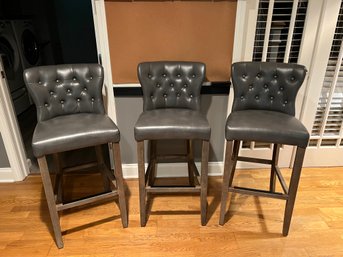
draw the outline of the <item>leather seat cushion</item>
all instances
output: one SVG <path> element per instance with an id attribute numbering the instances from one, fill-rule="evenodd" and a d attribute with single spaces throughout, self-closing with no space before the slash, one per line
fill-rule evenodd
<path id="1" fill-rule="evenodd" d="M 236 111 L 231 113 L 227 119 L 225 135 L 227 140 L 233 140 L 256 141 L 292 145 L 296 145 L 304 148 L 307 146 L 309 138 L 309 134 L 307 130 L 299 120 L 292 116 L 287 114 L 278 112 L 261 110 L 246 110 L 242 111 Z"/>
<path id="2" fill-rule="evenodd" d="M 169 139 L 196 139 L 209 140 L 211 131 L 209 124 L 205 116 L 198 111 L 187 109 L 168 108 L 166 109 L 157 109 L 143 112 L 139 117 L 134 128 L 135 139 L 138 141 L 146 140 Z"/>
<path id="3" fill-rule="evenodd" d="M 34 155 L 38 157 L 49 154 L 87 147 L 98 145 L 110 142 L 119 142 L 120 138 L 120 133 L 114 122 L 106 115 L 102 114 L 81 113 L 79 114 L 75 114 L 60 116 L 44 121 L 38 122 L 33 135 L 32 146 Z"/>

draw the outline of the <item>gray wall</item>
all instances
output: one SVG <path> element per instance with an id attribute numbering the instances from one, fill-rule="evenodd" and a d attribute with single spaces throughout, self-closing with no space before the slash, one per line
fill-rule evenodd
<path id="1" fill-rule="evenodd" d="M 0 135 L 0 168 L 9 167 L 10 167 L 9 161 L 7 156 L 3 141 L 1 134 Z"/>
<path id="2" fill-rule="evenodd" d="M 116 97 L 116 101 L 117 123 L 121 133 L 121 140 L 122 162 L 126 164 L 137 162 L 136 147 L 136 142 L 134 138 L 134 132 L 133 127 L 139 115 L 142 111 L 143 106 L 142 97 Z M 207 117 L 211 126 L 210 155 L 210 162 L 223 161 L 224 135 L 224 126 L 225 126 L 228 97 L 221 95 L 203 95 L 201 100 L 202 106 L 202 112 L 207 115 Z M 167 148 L 172 150 L 170 151 L 181 149 L 181 143 L 184 145 L 184 142 L 177 142 L 174 140 L 171 142 L 162 142 L 159 148 Z M 200 142 L 196 142 L 194 147 L 196 159 L 200 159 Z"/>

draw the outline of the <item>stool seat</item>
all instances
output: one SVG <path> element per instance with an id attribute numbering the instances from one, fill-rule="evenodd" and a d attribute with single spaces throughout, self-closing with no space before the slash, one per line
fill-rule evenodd
<path id="1" fill-rule="evenodd" d="M 139 117 L 134 127 L 135 139 L 138 141 L 146 140 L 169 139 L 196 139 L 209 140 L 211 131 L 210 126 L 205 116 L 198 111 L 189 109 L 167 108 L 165 109 L 157 109 L 143 112 Z"/>
<path id="2" fill-rule="evenodd" d="M 256 141 L 281 144 L 294 145 L 301 147 L 306 148 L 309 138 L 309 133 L 301 122 L 293 116 L 283 113 L 265 110 L 245 110 L 241 111 L 236 111 L 230 114 L 226 122 L 225 135 L 227 140 L 233 140 Z"/>
<path id="3" fill-rule="evenodd" d="M 110 142 L 117 143 L 120 139 L 120 134 L 119 130 L 115 124 L 107 115 L 90 113 L 80 113 L 74 114 L 58 116 L 48 120 L 38 122 L 33 135 L 32 146 L 34 155 L 37 157 L 54 153 L 66 151 L 97 145 L 104 144 Z"/>

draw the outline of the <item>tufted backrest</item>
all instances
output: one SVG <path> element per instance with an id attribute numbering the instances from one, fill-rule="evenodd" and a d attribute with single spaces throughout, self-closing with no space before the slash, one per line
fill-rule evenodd
<path id="1" fill-rule="evenodd" d="M 295 116 L 295 101 L 297 93 L 304 80 L 307 71 L 305 67 L 297 64 L 268 62 L 240 62 L 232 64 L 232 80 L 234 91 L 234 99 L 232 111 L 235 111 L 251 109 L 276 111 Z"/>
<path id="2" fill-rule="evenodd" d="M 162 61 L 160 62 L 146 62 L 138 64 L 138 77 L 142 87 L 143 93 L 143 110 L 149 110 L 163 108 L 183 108 L 196 110 L 200 110 L 200 90 L 205 77 L 205 64 L 197 62 L 182 62 Z"/>
<path id="3" fill-rule="evenodd" d="M 95 113 L 102 114 L 104 111 L 102 96 L 102 89 L 104 76 L 102 67 L 98 64 L 66 64 L 64 65 L 42 66 L 30 68 L 24 71 L 24 79 L 30 93 L 37 108 L 37 117 L 38 121 L 44 121 L 58 116 L 79 113 Z"/>

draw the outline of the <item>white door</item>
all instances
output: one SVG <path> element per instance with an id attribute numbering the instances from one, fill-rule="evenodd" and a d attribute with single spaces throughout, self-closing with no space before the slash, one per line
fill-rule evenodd
<path id="1" fill-rule="evenodd" d="M 322 8 L 323 0 L 248 0 L 238 2 L 238 11 L 244 15 L 241 22 L 245 24 L 242 31 L 247 35 L 242 41 L 242 46 L 239 50 L 241 53 L 240 60 L 248 61 L 263 61 L 293 63 L 297 63 L 305 65 L 311 74 L 310 64 L 311 64 L 316 34 Z M 271 159 L 273 145 L 259 142 L 243 142 L 240 155 L 258 158 Z M 279 167 L 290 167 L 292 158 L 293 147 L 289 146 L 283 146 L 280 151 Z M 306 81 L 298 94 L 296 106 L 296 116 L 299 118 L 305 93 Z M 240 162 L 236 165 L 241 168 L 256 167 L 256 164 Z M 235 61 L 239 60 L 237 57 Z"/>
<path id="2" fill-rule="evenodd" d="M 343 118 L 343 68 L 342 64 L 343 50 L 343 6 L 341 0 L 327 0 L 324 4 L 320 25 L 317 36 L 315 50 L 313 54 L 312 72 L 311 72 L 308 83 L 308 93 L 304 105 L 302 116 L 302 120 L 311 134 L 310 143 L 305 156 L 304 166 L 343 166 L 343 128 L 342 124 Z"/>

